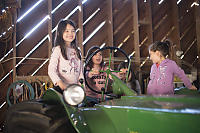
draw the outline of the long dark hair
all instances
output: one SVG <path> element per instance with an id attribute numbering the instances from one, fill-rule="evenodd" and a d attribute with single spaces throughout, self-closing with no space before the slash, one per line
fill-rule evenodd
<path id="1" fill-rule="evenodd" d="M 66 28 L 67 24 L 71 25 L 76 31 L 76 28 L 75 23 L 71 20 L 67 20 L 61 19 L 58 23 L 55 37 L 54 46 L 60 46 L 62 55 L 66 60 L 68 60 L 66 51 L 65 42 L 63 39 L 63 34 Z M 71 47 L 75 49 L 77 54 L 78 58 L 81 59 L 81 54 L 79 53 L 81 53 L 77 46 L 77 40 L 75 35 L 75 39 L 71 42 L 70 46 L 71 44 Z"/>
<path id="2" fill-rule="evenodd" d="M 86 55 L 85 61 L 87 61 L 90 55 L 99 49 L 101 48 L 98 46 L 94 46 L 92 47 L 88 50 L 88 51 Z M 92 60 L 92 58 L 88 63 L 87 67 L 90 67 L 88 68 L 92 69 L 94 64 Z M 104 63 L 103 59 L 102 57 L 102 62 L 100 63 L 101 69 L 103 67 Z"/>
<path id="3" fill-rule="evenodd" d="M 128 77 L 129 77 L 131 73 L 131 77 L 130 81 L 127 82 L 132 86 L 130 86 L 132 90 L 133 89 L 139 96 L 141 93 L 141 88 L 139 82 L 136 77 L 135 72 L 134 74 L 133 68 L 134 67 L 130 66 L 130 71 L 129 69 Z M 118 71 L 121 71 L 119 70 L 124 68 L 125 70 L 127 67 L 127 70 L 129 65 L 128 62 L 121 62 L 118 66 Z"/>
<path id="4" fill-rule="evenodd" d="M 169 40 L 165 40 L 167 41 L 161 42 L 158 41 L 154 43 L 149 46 L 149 51 L 155 52 L 158 51 L 162 54 L 165 58 L 169 56 L 170 57 L 171 56 L 170 51 L 171 53 L 171 42 Z"/>
<path id="5" fill-rule="evenodd" d="M 124 68 L 125 70 L 127 68 L 128 70 L 128 64 L 129 66 L 128 62 L 121 62 L 118 66 L 118 71 L 121 71 L 119 70 Z M 130 70 L 128 76 L 131 74 L 131 79 L 130 80 L 131 82 L 137 80 L 136 79 L 136 77 L 134 71 L 133 72 L 132 67 L 130 67 Z M 135 82 L 133 82 L 133 83 L 134 83 Z"/>

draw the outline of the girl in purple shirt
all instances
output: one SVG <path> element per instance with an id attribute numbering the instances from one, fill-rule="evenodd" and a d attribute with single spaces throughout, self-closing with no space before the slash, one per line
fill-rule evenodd
<path id="1" fill-rule="evenodd" d="M 77 84 L 79 83 L 79 79 L 83 78 L 81 58 L 80 52 L 77 46 L 76 41 L 76 31 L 75 24 L 70 20 L 60 20 L 58 24 L 56 34 L 55 43 L 55 47 L 53 48 L 53 52 L 52 52 L 48 68 L 48 74 L 55 86 L 56 86 L 55 89 L 61 92 L 66 88 L 68 84 Z"/>
<path id="2" fill-rule="evenodd" d="M 154 95 L 172 95 L 174 94 L 174 90 L 173 86 L 174 76 L 176 75 L 183 81 L 185 86 L 190 89 L 194 90 L 198 90 L 197 89 L 194 85 L 193 87 L 191 83 L 189 80 L 182 69 L 173 61 L 167 58 L 169 56 L 170 42 L 168 41 L 164 42 L 156 42 L 149 46 L 149 52 L 151 61 L 152 59 L 153 64 L 151 68 L 150 76 L 150 80 L 147 89 L 147 94 Z"/>

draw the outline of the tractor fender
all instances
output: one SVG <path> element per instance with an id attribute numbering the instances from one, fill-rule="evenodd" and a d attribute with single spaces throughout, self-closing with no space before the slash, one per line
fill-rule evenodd
<path id="1" fill-rule="evenodd" d="M 57 103 L 63 105 L 65 109 L 66 114 L 71 122 L 71 123 L 76 131 L 78 132 L 76 133 L 90 133 L 89 130 L 88 126 L 82 113 L 79 109 L 78 107 L 74 106 L 72 106 L 68 104 L 64 101 L 63 95 L 52 88 L 49 88 L 44 94 L 42 97 L 42 99 L 46 102 L 54 103 L 57 104 Z"/>

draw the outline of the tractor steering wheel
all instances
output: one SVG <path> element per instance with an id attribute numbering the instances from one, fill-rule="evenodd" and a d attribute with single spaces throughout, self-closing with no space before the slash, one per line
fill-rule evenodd
<path id="1" fill-rule="evenodd" d="M 108 80 L 110 73 L 115 72 L 120 72 L 118 71 L 112 71 L 110 68 L 112 53 L 114 50 L 118 50 L 119 51 L 127 58 L 127 61 L 129 64 L 130 60 L 127 54 L 121 49 L 117 47 L 113 47 L 107 46 L 109 47 L 104 47 L 100 49 L 96 50 L 96 51 L 89 55 L 88 56 L 87 60 L 85 62 L 84 69 L 84 73 L 85 83 L 88 87 L 88 88 L 96 93 L 100 94 L 103 92 L 94 89 L 89 85 L 86 79 L 87 78 L 86 75 L 87 72 L 91 70 L 87 70 L 87 67 L 89 62 L 95 54 L 96 54 L 101 51 L 109 49 L 110 50 L 109 63 L 108 68 L 104 71 L 100 70 L 100 72 L 106 72 L 106 78 L 105 87 L 107 86 Z M 104 94 L 109 94 L 112 92 L 108 91 L 107 91 L 106 87 L 105 90 Z"/>

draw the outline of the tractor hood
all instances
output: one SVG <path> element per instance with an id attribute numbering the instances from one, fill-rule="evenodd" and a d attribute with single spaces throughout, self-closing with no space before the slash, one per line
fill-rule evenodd
<path id="1" fill-rule="evenodd" d="M 103 133 L 101 132 L 108 133 L 151 133 L 160 132 L 164 133 L 175 132 L 200 132 L 199 124 L 198 123 L 200 120 L 200 98 L 196 97 L 171 96 L 150 97 L 152 96 L 124 96 L 123 98 L 104 102 L 95 106 L 95 108 L 86 108 L 82 109 L 83 114 L 87 122 L 89 128 L 92 133 Z"/>
<path id="2" fill-rule="evenodd" d="M 102 103 L 99 105 L 98 106 L 105 108 L 112 108 L 127 109 L 132 110 L 130 109 L 139 110 L 157 111 L 164 112 L 179 113 L 194 114 L 200 114 L 200 97 L 195 97 L 177 96 L 155 96 L 157 97 L 149 96 L 122 96 L 121 99 L 116 99 L 111 101 L 107 101 Z"/>
<path id="3" fill-rule="evenodd" d="M 164 133 L 175 132 L 186 132 L 184 133 L 193 132 L 200 132 L 199 124 L 200 118 L 200 97 L 172 96 L 162 96 L 158 97 L 144 96 L 122 96 L 121 98 L 103 102 L 92 107 L 75 107 L 68 105 L 63 101 L 63 96 L 51 89 L 49 89 L 43 97 L 43 100 L 60 103 L 65 107 L 66 113 L 72 124 L 78 133 L 151 133 L 160 132 Z"/>

